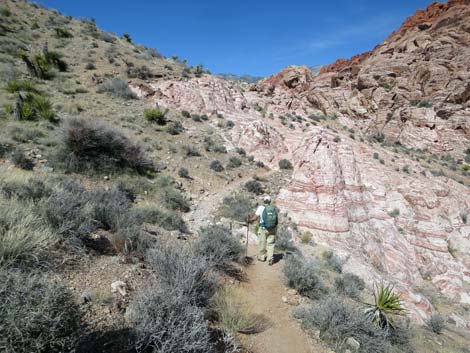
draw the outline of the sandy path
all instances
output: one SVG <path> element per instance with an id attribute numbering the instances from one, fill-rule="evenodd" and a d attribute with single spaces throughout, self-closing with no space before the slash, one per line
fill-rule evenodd
<path id="1" fill-rule="evenodd" d="M 241 284 L 246 293 L 247 304 L 252 308 L 254 313 L 264 315 L 269 323 L 268 328 L 263 332 L 251 335 L 241 335 L 241 339 L 245 348 L 255 353 L 321 353 L 329 351 L 317 345 L 301 328 L 299 324 L 292 316 L 292 311 L 294 307 L 283 302 L 282 298 L 286 293 L 285 287 L 282 280 L 282 271 L 283 261 L 281 260 L 272 266 L 256 261 L 252 265 L 247 267 L 246 270 L 248 281 Z M 249 253 L 253 258 L 256 253 L 256 246 L 250 246 Z"/>

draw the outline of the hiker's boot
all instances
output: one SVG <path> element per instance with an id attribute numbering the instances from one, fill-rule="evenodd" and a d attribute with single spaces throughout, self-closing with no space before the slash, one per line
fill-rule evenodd
<path id="1" fill-rule="evenodd" d="M 272 266 L 274 262 L 273 259 L 271 259 L 268 261 L 268 265 L 271 266 Z"/>

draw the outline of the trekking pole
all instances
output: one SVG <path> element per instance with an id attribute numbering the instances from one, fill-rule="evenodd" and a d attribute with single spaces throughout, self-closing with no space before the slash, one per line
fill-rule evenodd
<path id="1" fill-rule="evenodd" d="M 249 223 L 247 220 L 247 226 L 246 241 L 245 257 L 246 259 L 248 256 L 248 249 L 249 233 Z"/>

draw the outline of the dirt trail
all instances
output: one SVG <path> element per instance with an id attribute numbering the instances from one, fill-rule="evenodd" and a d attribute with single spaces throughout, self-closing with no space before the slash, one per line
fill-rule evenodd
<path id="1" fill-rule="evenodd" d="M 253 313 L 265 316 L 268 326 L 264 331 L 256 334 L 248 335 L 240 335 L 243 346 L 252 353 L 318 353 L 329 352 L 312 340 L 301 328 L 299 324 L 292 316 L 293 307 L 283 302 L 282 297 L 287 294 L 282 277 L 283 259 L 272 266 L 256 261 L 245 269 L 247 281 L 240 284 L 246 293 L 247 305 L 253 309 Z M 198 203 L 194 210 L 187 214 L 191 229 L 195 231 L 212 220 L 207 216 L 213 214 L 224 198 L 242 186 L 247 181 L 253 176 L 246 176 L 231 183 L 222 190 L 212 193 Z M 255 259 L 256 251 L 256 245 L 249 245 L 248 255 Z M 265 177 L 270 173 L 263 173 Z"/>
<path id="2" fill-rule="evenodd" d="M 301 328 L 298 322 L 293 318 L 292 313 L 293 307 L 287 304 L 282 301 L 282 296 L 286 295 L 286 291 L 282 279 L 282 271 L 283 261 L 281 260 L 272 266 L 256 261 L 252 265 L 247 267 L 246 270 L 248 281 L 241 284 L 246 293 L 247 304 L 252 308 L 254 313 L 262 315 L 266 318 L 269 323 L 268 328 L 263 332 L 251 335 L 241 335 L 241 339 L 245 348 L 255 353 L 317 353 L 328 352 L 312 340 Z M 256 246 L 249 246 L 249 255 L 255 258 L 256 252 Z"/>

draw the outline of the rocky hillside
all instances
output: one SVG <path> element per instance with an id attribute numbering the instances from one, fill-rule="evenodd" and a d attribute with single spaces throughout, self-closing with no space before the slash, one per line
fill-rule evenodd
<path id="1" fill-rule="evenodd" d="M 392 281 L 403 294 L 415 319 L 424 319 L 435 310 L 431 296 L 424 288 L 432 287 L 456 303 L 470 305 L 470 226 L 467 222 L 470 206 L 469 150 L 470 128 L 469 63 L 470 51 L 470 5 L 468 1 L 451 1 L 445 4 L 432 4 L 406 21 L 402 27 L 372 51 L 349 60 L 343 60 L 322 69 L 321 74 L 314 77 L 308 67 L 289 67 L 255 85 L 230 83 L 209 75 L 194 79 L 157 81 L 145 83 L 132 82 L 130 86 L 139 96 L 159 105 L 208 114 L 216 125 L 216 114 L 222 114 L 235 122 L 235 127 L 226 136 L 227 143 L 238 145 L 271 167 L 276 169 L 281 159 L 289 159 L 295 165 L 292 179 L 280 192 L 276 204 L 289 213 L 298 225 L 313 232 L 317 241 L 329 245 L 341 254 L 349 270 L 367 278 L 369 284 L 383 280 Z M 470 324 L 469 315 L 458 309 L 453 314 Z"/>

